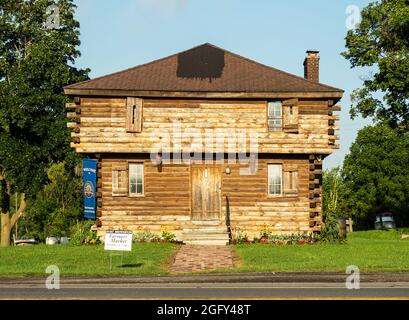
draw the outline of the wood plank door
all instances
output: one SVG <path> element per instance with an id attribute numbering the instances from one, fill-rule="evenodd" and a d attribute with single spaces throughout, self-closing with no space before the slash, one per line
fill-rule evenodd
<path id="1" fill-rule="evenodd" d="M 191 182 L 192 190 L 192 220 L 220 220 L 221 202 L 221 171 L 220 167 L 203 165 L 205 166 L 192 166 L 191 170 L 192 184 Z"/>

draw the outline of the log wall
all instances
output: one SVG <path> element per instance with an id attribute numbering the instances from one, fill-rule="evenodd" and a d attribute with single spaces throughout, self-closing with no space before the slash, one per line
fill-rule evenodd
<path id="1" fill-rule="evenodd" d="M 321 228 L 322 192 L 322 159 L 339 147 L 335 142 L 340 138 L 336 134 L 338 116 L 333 113 L 341 109 L 335 105 L 333 100 L 310 98 L 291 99 L 286 101 L 297 100 L 297 124 L 278 132 L 268 131 L 267 100 L 238 100 L 142 99 L 141 128 L 132 132 L 127 132 L 126 120 L 127 110 L 127 98 L 76 97 L 67 107 L 71 109 L 67 116 L 72 120 L 66 125 L 72 129 L 72 146 L 78 152 L 98 156 L 97 217 L 97 226 L 101 232 L 108 229 L 123 229 L 140 230 L 147 228 L 154 232 L 159 232 L 161 226 L 166 226 L 179 236 L 191 220 L 191 168 L 189 164 L 170 165 L 165 163 L 161 172 L 149 159 L 149 154 L 156 151 L 233 152 L 248 152 L 250 148 L 250 134 L 257 136 L 257 152 L 259 156 L 257 174 L 248 176 L 239 175 L 240 164 L 231 164 L 231 174 L 224 173 L 225 164 L 222 169 L 221 215 L 224 220 L 228 211 L 232 227 L 242 229 L 250 235 L 258 235 L 261 229 L 266 226 L 276 233 L 318 232 Z M 136 159 L 145 162 L 145 195 L 141 197 L 112 197 L 112 168 Z M 267 192 L 267 163 L 273 160 L 298 167 L 299 190 L 297 196 L 268 197 Z M 244 134 L 245 140 L 231 146 L 226 138 L 226 134 L 235 135 Z M 158 149 L 159 144 L 166 147 L 162 150 Z"/>
<path id="2" fill-rule="evenodd" d="M 68 117 L 75 121 L 67 124 L 72 130 L 72 147 L 83 153 L 98 153 L 102 152 L 123 153 L 147 153 L 157 150 L 157 145 L 163 145 L 167 151 L 180 151 L 200 151 L 207 147 L 210 152 L 242 152 L 250 148 L 250 133 L 257 136 L 258 153 L 278 153 L 282 154 L 295 153 L 318 154 L 328 155 L 339 146 L 334 143 L 339 139 L 335 132 L 338 128 L 334 122 L 340 118 L 332 112 L 340 109 L 330 100 L 314 100 L 308 99 L 298 100 L 298 133 L 278 132 L 269 131 L 267 125 L 267 101 L 254 101 L 244 100 L 240 101 L 206 100 L 175 100 L 143 99 L 143 111 L 142 132 L 138 133 L 126 132 L 126 98 L 83 98 L 74 103 L 68 104 L 68 108 L 73 108 L 76 112 L 69 112 Z M 237 135 L 244 134 L 246 138 L 243 144 L 229 145 L 227 139 L 228 134 Z"/>
<path id="3" fill-rule="evenodd" d="M 161 170 L 144 155 L 112 155 L 101 158 L 101 186 L 100 231 L 111 229 L 129 229 L 134 231 L 147 229 L 158 234 L 162 225 L 180 236 L 184 228 L 189 227 L 191 219 L 191 165 L 185 164 L 179 165 L 164 163 Z M 221 220 L 223 224 L 228 210 L 232 228 L 239 228 L 251 236 L 257 236 L 262 228 L 266 225 L 273 233 L 296 233 L 313 232 L 315 227 L 310 225 L 309 172 L 310 164 L 308 156 L 289 156 L 272 155 L 258 159 L 257 172 L 253 175 L 240 175 L 240 168 L 246 169 L 249 165 L 228 164 L 226 159 L 225 164 L 220 164 L 221 170 Z M 144 162 L 145 174 L 145 192 L 144 197 L 112 196 L 112 168 L 121 165 L 125 165 L 130 161 Z M 294 196 L 267 196 L 267 163 L 280 163 L 284 165 L 296 165 L 298 169 L 298 194 Z M 231 169 L 230 175 L 225 172 L 226 166 Z"/>
<path id="4" fill-rule="evenodd" d="M 233 229 L 239 229 L 247 234 L 251 237 L 258 236 L 261 230 L 266 227 L 272 232 L 278 234 L 301 233 L 314 231 L 309 225 L 310 214 L 309 193 L 308 189 L 309 183 L 309 163 L 306 157 L 291 158 L 275 157 L 269 158 L 259 159 L 257 173 L 256 175 L 244 176 L 240 175 L 239 164 L 232 166 L 232 172 L 229 176 L 224 173 L 222 183 L 223 212 L 226 213 L 227 208 L 229 208 L 231 225 Z M 297 166 L 298 170 L 298 195 L 269 196 L 267 193 L 267 163 L 280 163 L 284 166 L 288 165 Z"/>

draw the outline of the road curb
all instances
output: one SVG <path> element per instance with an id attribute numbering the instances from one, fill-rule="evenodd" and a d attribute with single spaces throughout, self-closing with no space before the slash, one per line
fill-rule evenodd
<path id="1" fill-rule="evenodd" d="M 349 274 L 342 273 L 251 273 L 229 274 L 218 274 L 205 274 L 185 275 L 169 276 L 147 277 L 79 277 L 74 278 L 68 277 L 61 277 L 61 284 L 134 284 L 165 283 L 257 283 L 335 283 L 344 282 Z M 400 273 L 361 273 L 360 278 L 361 282 L 365 283 L 378 282 L 409 282 L 409 272 L 404 272 Z M 10 278 L 0 278 L 0 284 L 34 284 L 43 283 L 48 275 L 44 275 L 44 277 Z"/>

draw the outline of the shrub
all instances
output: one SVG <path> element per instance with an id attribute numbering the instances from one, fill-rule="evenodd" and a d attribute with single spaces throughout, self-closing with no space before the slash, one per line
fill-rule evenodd
<path id="1" fill-rule="evenodd" d="M 260 238 L 268 238 L 271 234 L 270 228 L 266 225 L 264 225 L 264 226 L 260 228 Z"/>
<path id="2" fill-rule="evenodd" d="M 46 236 L 53 236 L 58 237 L 67 236 L 69 232 L 69 230 L 67 230 L 67 224 L 65 214 L 63 210 L 61 209 L 57 209 L 51 213 L 46 220 L 45 233 Z"/>
<path id="3" fill-rule="evenodd" d="M 163 233 L 162 231 L 162 239 L 166 241 L 167 242 L 172 242 L 176 241 L 176 236 L 175 234 L 168 231 L 164 231 Z"/>
<path id="4" fill-rule="evenodd" d="M 162 231 L 161 237 L 164 241 L 169 242 L 175 242 L 176 240 L 176 235 L 174 233 L 167 231 L 169 230 L 165 227 L 161 227 L 161 233 Z"/>
<path id="5" fill-rule="evenodd" d="M 323 220 L 324 224 L 319 237 L 319 241 L 329 243 L 341 243 L 345 241 L 342 237 L 339 230 L 338 221 L 341 215 L 340 210 L 339 196 L 340 186 L 342 186 L 342 180 L 339 174 L 338 168 L 336 168 L 324 174 L 323 181 L 324 194 L 323 195 Z"/>
<path id="6" fill-rule="evenodd" d="M 48 236 L 65 236 L 69 235 L 73 222 L 81 218 L 83 212 L 81 179 L 75 175 L 69 165 L 64 163 L 58 163 L 51 165 L 47 171 L 48 179 L 48 183 L 34 196 L 29 197 L 27 201 L 27 209 L 24 215 L 19 222 L 19 237 L 32 237 L 41 242 Z"/>
<path id="7" fill-rule="evenodd" d="M 138 232 L 134 232 L 133 235 L 133 241 L 134 243 L 145 242 L 155 242 L 160 240 L 160 237 L 157 235 L 153 233 L 152 233 L 147 229 L 143 230 L 145 231 Z"/>
<path id="8" fill-rule="evenodd" d="M 145 229 L 142 231 L 134 232 L 133 235 L 133 241 L 134 243 L 147 242 L 160 242 L 158 241 L 166 242 L 170 242 L 174 243 L 177 242 L 175 233 L 170 232 L 166 227 L 162 227 L 160 228 L 161 234 L 160 236 L 156 234 L 149 231 L 149 229 Z"/>
<path id="9" fill-rule="evenodd" d="M 277 244 L 299 244 L 312 243 L 314 242 L 314 238 L 312 234 L 289 234 L 285 235 L 270 235 L 268 239 L 270 243 Z"/>
<path id="10" fill-rule="evenodd" d="M 231 230 L 231 242 L 234 244 L 238 244 L 249 243 L 248 235 L 242 231 L 239 227 L 232 227 Z"/>
<path id="11" fill-rule="evenodd" d="M 78 221 L 72 226 L 71 231 L 71 243 L 74 245 L 93 245 L 100 244 L 101 242 L 100 238 L 95 231 L 91 230 L 91 228 L 94 223 L 93 221 L 88 220 L 86 221 Z"/>

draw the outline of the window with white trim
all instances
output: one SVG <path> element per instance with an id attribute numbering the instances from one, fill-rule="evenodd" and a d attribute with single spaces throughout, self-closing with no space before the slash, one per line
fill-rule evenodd
<path id="1" fill-rule="evenodd" d="M 281 195 L 282 193 L 282 165 L 280 164 L 268 164 L 268 194 L 271 195 Z"/>
<path id="2" fill-rule="evenodd" d="M 129 166 L 129 195 L 132 196 L 140 196 L 144 195 L 144 167 L 143 163 L 130 163 Z"/>
<path id="3" fill-rule="evenodd" d="M 278 101 L 274 101 L 276 102 L 269 102 L 268 105 L 268 129 L 271 131 L 281 131 L 282 129 L 282 103 Z"/>

